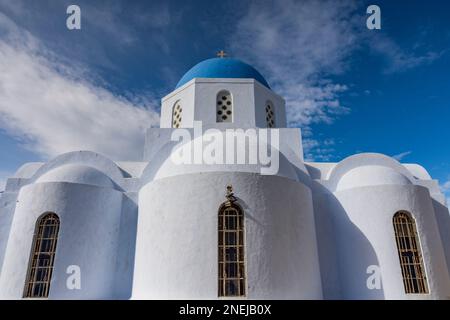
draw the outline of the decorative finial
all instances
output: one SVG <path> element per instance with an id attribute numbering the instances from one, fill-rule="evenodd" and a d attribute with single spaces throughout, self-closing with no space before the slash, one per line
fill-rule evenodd
<path id="1" fill-rule="evenodd" d="M 220 50 L 217 54 L 218 57 L 223 58 L 226 56 L 227 56 L 229 55 L 225 52 L 226 51 Z"/>
<path id="2" fill-rule="evenodd" d="M 227 185 L 226 190 L 226 197 L 227 199 L 229 204 L 231 204 L 237 200 L 234 196 L 233 189 L 232 185 Z"/>
<path id="3" fill-rule="evenodd" d="M 232 185 L 227 185 L 226 190 L 227 188 L 227 194 L 226 196 L 228 197 L 233 195 L 233 189 Z"/>

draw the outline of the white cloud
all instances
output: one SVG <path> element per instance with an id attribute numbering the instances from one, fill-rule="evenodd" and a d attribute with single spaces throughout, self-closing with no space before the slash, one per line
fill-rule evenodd
<path id="1" fill-rule="evenodd" d="M 10 19 L 0 13 L 0 29 L 7 30 L 0 41 L 0 125 L 10 135 L 17 138 L 28 148 L 45 157 L 51 157 L 61 153 L 76 150 L 90 150 L 102 153 L 116 159 L 131 160 L 138 159 L 141 155 L 145 129 L 158 123 L 158 114 L 152 110 L 152 100 L 145 97 L 126 98 L 115 95 L 104 88 L 89 81 L 86 77 L 86 71 L 60 62 L 34 38 L 27 32 L 17 27 Z"/>
<path id="2" fill-rule="evenodd" d="M 351 0 L 333 1 L 329 0 L 321 1 L 306 0 L 302 1 L 285 0 L 283 1 L 255 1 L 250 4 L 248 11 L 242 16 L 230 41 L 230 49 L 233 54 L 250 62 L 260 69 L 276 92 L 286 99 L 288 124 L 295 127 L 299 126 L 308 134 L 309 144 L 313 140 L 311 125 L 319 123 L 332 124 L 339 116 L 349 113 L 350 109 L 342 103 L 341 96 L 352 85 L 331 80 L 334 75 L 338 75 L 348 71 L 352 61 L 351 56 L 362 47 L 370 47 L 372 51 L 386 60 L 386 72 L 402 71 L 434 61 L 440 55 L 429 51 L 423 55 L 411 54 L 402 49 L 391 39 L 384 35 L 379 36 L 365 28 L 366 11 L 363 3 Z M 313 158 L 330 158 L 325 152 L 331 148 L 317 149 L 305 144 L 305 150 L 309 150 Z M 365 94 L 371 94 L 368 89 Z"/>
<path id="3" fill-rule="evenodd" d="M 415 49 L 410 52 L 402 48 L 393 40 L 381 34 L 374 34 L 373 38 L 370 39 L 370 46 L 373 51 L 384 56 L 385 57 L 386 65 L 384 69 L 384 73 L 390 73 L 401 72 L 423 65 L 429 64 L 433 62 L 444 54 L 444 52 L 440 52 L 440 53 L 429 50 L 421 54 L 415 53 L 420 46 L 415 45 Z"/>
<path id="4" fill-rule="evenodd" d="M 404 158 L 412 153 L 412 151 L 405 151 L 407 152 L 403 152 L 399 154 L 393 155 L 392 158 L 397 159 L 395 160 L 400 161 Z"/>
<path id="5" fill-rule="evenodd" d="M 441 191 L 445 194 L 447 202 L 447 205 L 450 206 L 450 179 L 444 183 L 440 185 L 441 189 Z"/>
<path id="6" fill-rule="evenodd" d="M 0 170 L 0 192 L 4 190 L 5 188 L 6 182 L 8 178 L 12 176 L 12 174 L 11 172 L 3 171 Z"/>
<path id="7" fill-rule="evenodd" d="M 355 6 L 353 1 L 307 1 L 299 2 L 289 1 L 263 2 L 258 1 L 251 5 L 247 14 L 240 20 L 235 33 L 231 40 L 232 51 L 238 56 L 250 61 L 260 68 L 264 75 L 268 78 L 273 89 L 286 99 L 288 120 L 290 126 L 309 126 L 314 123 L 332 123 L 338 115 L 347 113 L 349 109 L 342 105 L 339 99 L 339 94 L 347 90 L 347 86 L 326 79 L 326 75 L 339 73 L 346 69 L 345 58 L 355 49 L 357 37 L 353 20 Z"/>
<path id="8" fill-rule="evenodd" d="M 303 140 L 303 144 L 305 161 L 323 161 L 327 162 L 332 161 L 334 156 L 335 156 L 336 150 L 334 147 L 335 143 L 334 139 L 327 139 L 320 141 L 311 138 L 307 138 Z"/>
<path id="9" fill-rule="evenodd" d="M 450 180 L 446 182 L 442 185 L 442 187 L 444 191 L 445 192 L 450 191 Z"/>
<path id="10" fill-rule="evenodd" d="M 299 2 L 289 1 L 261 2 L 253 2 L 247 14 L 241 19 L 231 40 L 232 53 L 257 66 L 269 81 L 272 88 L 286 100 L 288 125 L 294 127 L 302 127 L 304 138 L 303 144 L 306 159 L 310 161 L 314 160 L 329 161 L 334 151 L 331 145 L 326 146 L 312 136 L 311 125 L 319 123 L 331 124 L 337 117 L 351 111 L 339 101 L 340 95 L 348 89 L 346 85 L 331 81 L 327 77 L 332 74 L 338 74 L 347 69 L 346 59 L 356 46 L 357 34 L 355 30 L 354 13 L 356 7 L 352 1 L 307 1 Z"/>

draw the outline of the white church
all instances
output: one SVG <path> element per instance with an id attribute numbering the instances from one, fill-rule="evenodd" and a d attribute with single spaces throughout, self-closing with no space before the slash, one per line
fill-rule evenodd
<path id="1" fill-rule="evenodd" d="M 287 128 L 284 100 L 273 91 L 260 73 L 251 66 L 237 59 L 221 57 L 206 60 L 196 65 L 183 76 L 174 90 L 162 99 L 160 127 L 147 129 L 142 162 L 116 161 L 92 151 L 78 151 L 62 154 L 46 163 L 26 163 L 7 182 L 5 190 L 0 196 L 0 299 L 356 299 L 450 299 L 450 215 L 437 183 L 419 164 L 403 164 L 386 155 L 371 153 L 353 155 L 337 163 L 304 162 L 300 128 Z M 258 141 L 248 136 L 234 144 L 226 141 L 227 160 L 233 160 L 246 152 L 245 159 L 269 149 L 271 162 L 220 161 L 216 148 L 212 161 L 184 161 L 193 147 L 193 158 L 197 158 L 196 145 L 224 137 L 232 131 L 257 133 Z M 174 135 L 191 135 L 191 140 L 174 140 Z M 201 123 L 202 133 L 194 132 Z"/>

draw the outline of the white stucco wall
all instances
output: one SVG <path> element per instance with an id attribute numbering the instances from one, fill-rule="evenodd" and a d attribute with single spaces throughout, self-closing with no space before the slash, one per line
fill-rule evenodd
<path id="1" fill-rule="evenodd" d="M 6 190 L 0 197 L 0 299 L 22 299 L 36 220 L 45 212 L 54 212 L 60 217 L 61 225 L 49 298 L 60 299 L 217 299 L 218 283 L 217 209 L 225 200 L 225 187 L 231 183 L 245 215 L 245 246 L 248 299 L 450 299 L 450 215 L 437 181 L 433 180 L 424 168 L 416 164 L 402 164 L 387 155 L 371 153 L 353 155 L 337 163 L 304 163 L 301 133 L 298 128 L 286 128 L 286 112 L 284 99 L 254 79 L 215 79 L 195 78 L 162 99 L 160 128 L 148 128 L 142 162 L 115 162 L 100 154 L 88 151 L 79 151 L 62 154 L 47 162 L 25 164 L 7 183 Z M 271 144 L 279 154 L 278 170 L 271 175 L 261 175 L 262 164 L 175 164 L 170 157 L 179 141 L 171 141 L 172 128 L 172 108 L 178 100 L 183 108 L 181 125 L 194 137 L 194 121 L 202 121 L 204 137 L 196 137 L 195 143 L 210 135 L 204 134 L 209 127 L 224 130 L 230 128 L 249 129 L 266 128 L 265 104 L 271 100 L 275 114 L 275 132 L 279 133 L 279 145 L 265 140 L 258 146 L 248 142 L 241 150 L 254 150 Z M 423 295 L 405 295 L 392 222 L 393 215 L 400 210 L 410 211 L 416 221 L 430 293 Z M 216 123 L 216 94 L 224 90 L 230 91 L 233 99 L 233 123 Z M 68 290 L 66 269 L 70 265 L 81 266 L 82 290 Z M 370 290 L 367 286 L 367 268 L 371 265 L 380 266 L 382 282 L 382 290 Z"/>
<path id="2" fill-rule="evenodd" d="M 265 108 L 268 101 L 272 102 L 273 109 L 275 118 L 275 127 L 279 128 L 283 128 L 287 127 L 286 116 L 285 103 L 284 99 L 276 94 L 272 91 L 255 81 L 254 93 L 255 109 L 255 123 L 257 127 L 263 128 L 267 127 L 266 114 Z"/>
<path id="3" fill-rule="evenodd" d="M 172 116 L 173 108 L 178 101 L 179 101 L 182 108 L 182 116 L 181 127 L 192 127 L 194 119 L 195 93 L 195 87 L 191 81 L 189 83 L 175 90 L 166 96 L 161 100 L 161 107 L 160 128 L 172 128 Z"/>
<path id="4" fill-rule="evenodd" d="M 225 173 L 216 172 L 184 175 L 157 180 L 146 185 L 140 192 L 139 211 L 133 293 L 133 299 L 217 299 L 218 285 L 218 257 L 217 230 L 218 208 L 225 200 L 226 184 L 232 184 L 237 198 L 245 213 L 247 295 L 248 299 L 321 299 L 322 293 L 310 189 L 297 182 L 276 176 L 263 176 L 252 173 Z"/>
<path id="5" fill-rule="evenodd" d="M 59 216 L 61 225 L 57 245 L 49 298 L 68 299 L 102 299 L 114 297 L 114 279 L 122 203 L 122 193 L 110 188 L 105 188 L 79 184 L 56 182 L 48 182 L 25 186 L 20 191 L 13 220 L 0 281 L 0 299 L 18 299 L 22 298 L 35 228 L 37 219 L 45 212 L 54 212 Z M 81 269 L 81 290 L 68 290 L 66 286 L 67 277 L 66 270 L 69 265 L 78 265 Z"/>
<path id="6" fill-rule="evenodd" d="M 2 267 L 3 263 L 9 236 L 15 208 L 16 204 L 17 193 L 3 192 L 5 193 L 0 194 L 0 278 L 2 273 Z M 0 286 L 0 292 L 2 289 Z"/>
<path id="7" fill-rule="evenodd" d="M 329 192 L 319 191 L 320 186 L 315 186 L 313 193 L 314 213 L 316 229 L 318 253 L 319 257 L 320 271 L 322 281 L 323 299 L 341 299 L 343 295 L 342 296 L 341 280 L 339 266 L 339 252 L 337 252 L 337 231 L 335 226 L 334 215 L 337 205 L 331 200 L 335 197 L 330 197 Z"/>
<path id="8" fill-rule="evenodd" d="M 440 237 L 442 241 L 444 251 L 447 265 L 448 271 L 450 275 L 450 216 L 449 209 L 444 205 L 440 202 L 434 199 L 432 199 L 433 206 L 439 231 Z"/>
<path id="9" fill-rule="evenodd" d="M 367 186 L 339 191 L 334 194 L 337 200 L 333 212 L 337 237 L 336 249 L 338 253 L 339 267 L 342 289 L 342 298 L 355 299 L 445 299 L 450 297 L 450 281 L 448 273 L 442 244 L 429 192 L 425 187 L 410 185 L 381 185 L 379 186 Z M 417 295 L 405 294 L 392 220 L 394 214 L 402 209 L 411 213 L 416 222 L 430 293 Z M 368 276 L 366 270 L 369 265 L 379 265 L 382 278 L 382 290 L 368 290 L 366 283 Z"/>
<path id="10" fill-rule="evenodd" d="M 193 128 L 193 121 L 202 121 L 205 127 L 228 128 L 267 127 L 267 123 L 265 119 L 265 105 L 267 101 L 271 101 L 274 106 L 275 118 L 275 127 L 286 127 L 285 103 L 283 99 L 275 93 L 262 85 L 254 79 L 225 79 L 203 78 L 195 78 L 162 99 L 161 117 L 160 128 L 168 128 L 172 127 L 172 108 L 178 100 L 183 108 L 181 128 Z M 216 98 L 217 94 L 224 90 L 231 92 L 233 103 L 233 123 L 216 123 Z"/>
<path id="11" fill-rule="evenodd" d="M 138 209 L 136 200 L 137 196 L 136 194 L 127 194 L 123 196 L 122 207 L 122 212 L 120 222 L 120 230 L 118 236 L 118 248 L 116 256 L 115 271 L 113 278 L 113 283 L 114 287 L 113 294 L 113 299 L 128 299 L 132 296 L 133 275 L 134 271 L 135 253 Z"/>

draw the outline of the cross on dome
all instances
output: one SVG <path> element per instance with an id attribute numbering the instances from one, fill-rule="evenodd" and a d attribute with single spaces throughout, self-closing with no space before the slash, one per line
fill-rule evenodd
<path id="1" fill-rule="evenodd" d="M 220 50 L 216 55 L 221 58 L 225 58 L 223 57 L 227 56 L 229 55 L 223 50 Z"/>

